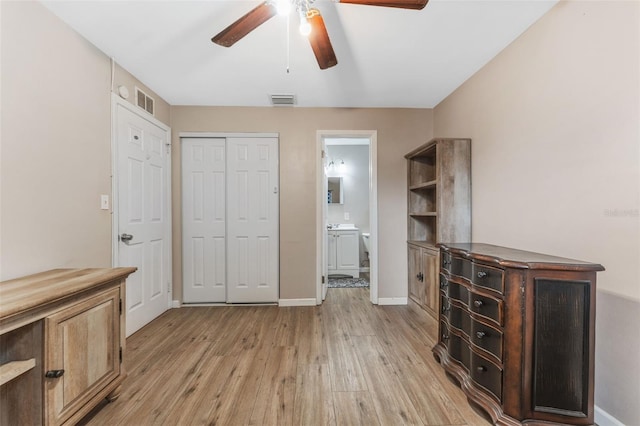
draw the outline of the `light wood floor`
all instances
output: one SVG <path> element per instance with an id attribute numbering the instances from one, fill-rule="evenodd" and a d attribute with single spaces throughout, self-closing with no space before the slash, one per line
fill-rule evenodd
<path id="1" fill-rule="evenodd" d="M 353 289 L 330 289 L 326 300 L 321 307 L 195 307 L 170 310 L 128 339 L 125 362 L 129 373 L 122 395 L 115 402 L 102 405 L 82 422 L 88 425 L 189 425 L 193 424 L 244 425 L 489 425 L 487 421 L 469 407 L 463 394 L 446 376 L 431 354 L 437 323 L 420 309 L 413 306 L 374 306 L 369 301 L 368 289 Z"/>

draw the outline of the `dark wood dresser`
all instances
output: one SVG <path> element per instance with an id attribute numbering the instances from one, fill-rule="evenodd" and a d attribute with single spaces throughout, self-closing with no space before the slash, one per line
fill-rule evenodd
<path id="1" fill-rule="evenodd" d="M 485 244 L 465 243 L 461 244 L 440 244 L 440 292 L 439 339 L 432 352 L 447 372 L 456 379 L 470 401 L 481 407 L 498 425 L 549 424 L 592 425 L 594 421 L 594 363 L 596 272 L 605 270 L 601 265 Z"/>

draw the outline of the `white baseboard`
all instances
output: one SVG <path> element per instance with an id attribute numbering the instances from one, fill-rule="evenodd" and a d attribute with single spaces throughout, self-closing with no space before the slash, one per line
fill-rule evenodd
<path id="1" fill-rule="evenodd" d="M 624 424 L 608 413 L 597 406 L 594 406 L 594 422 L 599 426 L 624 426 Z"/>
<path id="2" fill-rule="evenodd" d="M 306 298 L 302 299 L 279 299 L 278 304 L 280 307 L 303 306 L 316 306 L 316 299 L 314 298 Z"/>
<path id="3" fill-rule="evenodd" d="M 408 298 L 406 297 L 394 297 L 392 298 L 378 298 L 378 305 L 407 305 L 408 303 Z"/>
<path id="4" fill-rule="evenodd" d="M 181 302 L 178 300 L 172 300 L 171 308 L 180 308 L 181 306 Z"/>

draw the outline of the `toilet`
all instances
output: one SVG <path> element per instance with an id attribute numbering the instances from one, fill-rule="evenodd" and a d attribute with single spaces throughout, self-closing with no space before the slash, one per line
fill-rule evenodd
<path id="1" fill-rule="evenodd" d="M 363 233 L 361 234 L 363 242 L 365 248 L 365 252 L 367 256 L 367 261 L 369 257 L 370 247 L 370 233 Z"/>

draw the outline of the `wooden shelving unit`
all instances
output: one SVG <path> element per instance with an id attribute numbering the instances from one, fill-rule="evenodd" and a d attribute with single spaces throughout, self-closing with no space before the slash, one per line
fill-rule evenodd
<path id="1" fill-rule="evenodd" d="M 435 246 L 440 242 L 468 242 L 471 238 L 471 194 L 470 190 L 471 146 L 469 139 L 434 139 L 407 154 L 408 170 L 407 185 L 408 189 L 407 200 L 408 222 L 407 237 L 409 245 L 409 297 L 436 317 L 438 313 L 437 280 L 438 251 Z"/>

